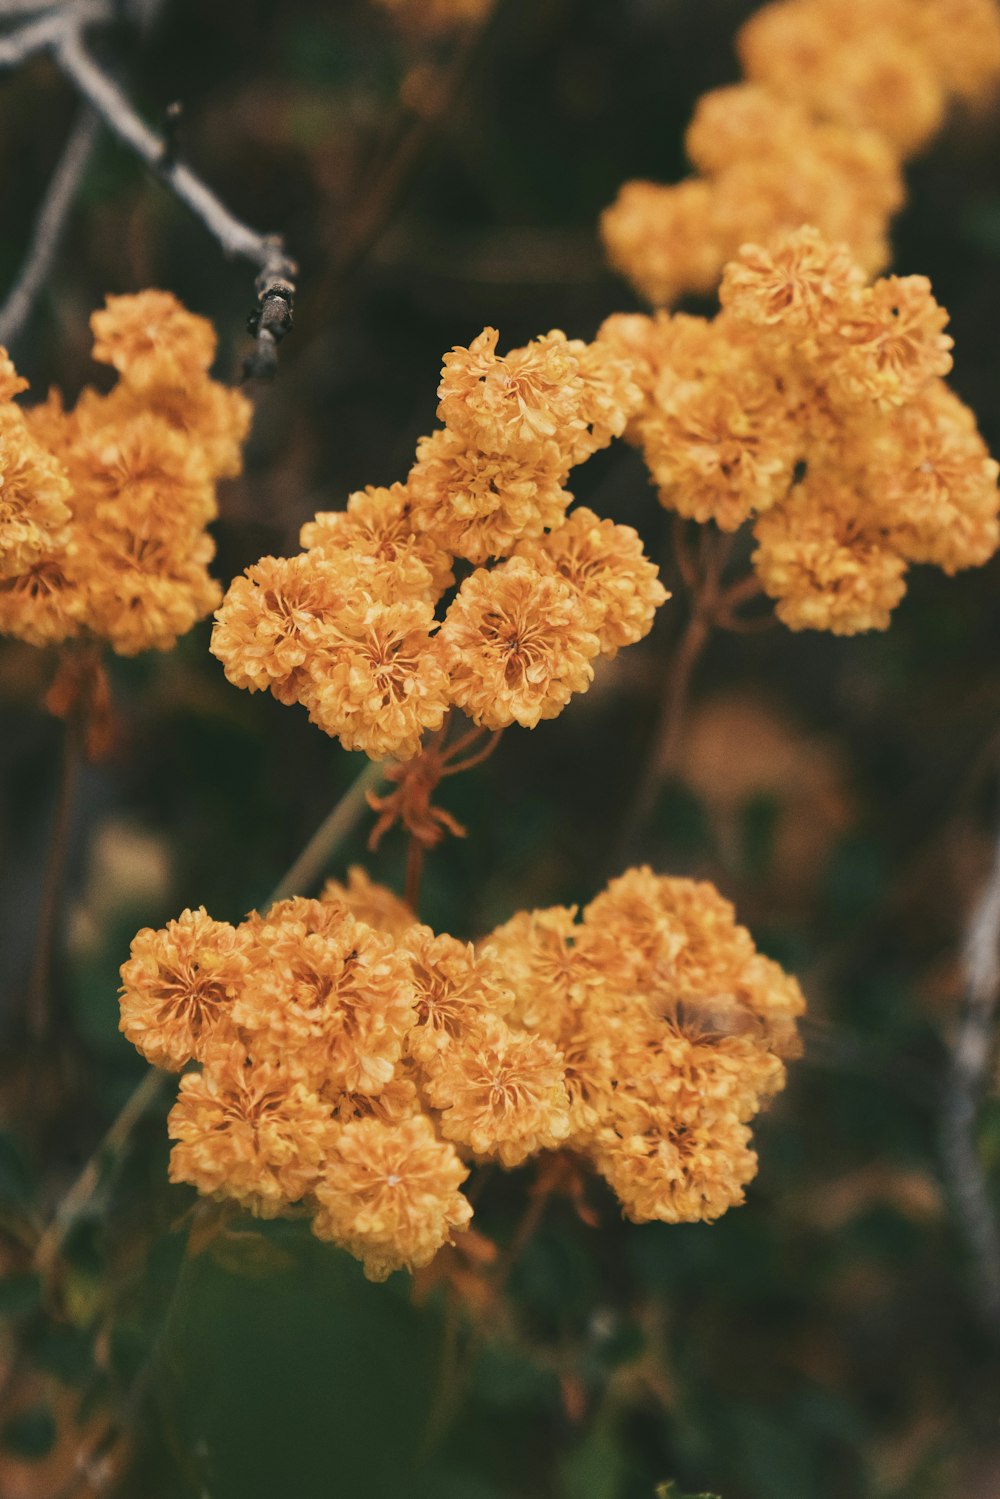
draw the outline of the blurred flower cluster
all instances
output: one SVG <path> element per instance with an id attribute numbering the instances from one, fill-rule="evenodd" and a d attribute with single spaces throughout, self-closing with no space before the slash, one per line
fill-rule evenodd
<path id="1" fill-rule="evenodd" d="M 798 984 L 762 954 L 713 886 L 636 869 L 613 881 L 581 914 L 567 907 L 520 913 L 474 948 L 422 925 L 399 899 L 355 868 L 347 886 L 329 882 L 320 900 L 288 899 L 234 927 L 190 909 L 161 931 L 140 931 L 122 971 L 122 1031 L 153 1064 L 177 1072 L 193 1061 L 170 1116 L 171 1178 L 269 1217 L 304 1204 L 316 1233 L 360 1257 L 370 1279 L 426 1264 L 473 1216 L 461 1189 L 472 1163 L 495 1160 L 509 1169 L 546 1150 L 571 1150 L 603 1174 L 632 1220 L 709 1221 L 739 1201 L 757 1166 L 748 1121 L 784 1083 L 783 1059 L 797 1051 L 796 1020 L 804 1007 Z"/>
<path id="2" fill-rule="evenodd" d="M 737 48 L 747 81 L 703 96 L 685 137 L 687 153 L 698 174 L 670 187 L 643 180 L 628 182 L 602 217 L 602 232 L 610 262 L 652 303 L 666 306 L 687 292 L 711 293 L 726 263 L 745 240 L 767 240 L 776 232 L 814 223 L 829 239 L 846 242 L 869 276 L 888 264 L 887 222 L 905 200 L 901 163 L 928 143 L 952 101 L 979 107 L 1000 82 L 1000 18 L 993 0 L 775 0 L 752 16 L 737 34 Z"/>

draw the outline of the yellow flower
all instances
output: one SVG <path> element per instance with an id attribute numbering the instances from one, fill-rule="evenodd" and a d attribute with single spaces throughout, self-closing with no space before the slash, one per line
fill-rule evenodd
<path id="1" fill-rule="evenodd" d="M 404 599 L 394 602 L 367 599 L 360 591 L 338 610 L 329 646 L 307 660 L 308 680 L 298 693 L 313 722 L 351 749 L 363 749 L 373 760 L 391 756 L 404 761 L 418 754 L 423 731 L 440 729 L 448 704 L 448 681 L 432 647 L 433 609 L 424 599 Z"/>
<path id="2" fill-rule="evenodd" d="M 777 601 L 776 614 L 791 629 L 823 629 L 842 636 L 887 627 L 891 612 L 905 593 L 906 561 L 888 546 L 866 534 L 855 518 L 860 508 L 857 496 L 835 486 L 800 485 L 786 503 L 761 516 L 753 529 L 757 545 L 752 560 L 765 591 Z"/>
<path id="3" fill-rule="evenodd" d="M 302 669 L 331 637 L 339 614 L 346 606 L 350 591 L 349 573 L 339 563 L 304 554 L 289 558 L 263 557 L 230 585 L 216 617 L 210 649 L 223 663 L 227 678 L 235 685 L 253 691 L 270 689 L 281 702 L 294 702 L 309 676 Z"/>
<path id="4" fill-rule="evenodd" d="M 202 1194 L 232 1199 L 259 1217 L 272 1218 L 313 1191 L 325 1161 L 333 1128 L 329 1108 L 278 1064 L 252 1061 L 240 1043 L 220 1043 L 206 1052 L 204 1071 L 183 1076 L 177 1101 L 168 1116 L 168 1135 L 176 1142 L 171 1154 L 169 1177 L 173 1183 L 192 1183 Z"/>
<path id="5" fill-rule="evenodd" d="M 121 1031 L 151 1063 L 169 1071 L 180 1071 L 193 1059 L 202 1060 L 211 1041 L 232 1033 L 232 1005 L 250 969 L 251 935 L 245 930 L 211 919 L 203 907 L 196 911 L 188 909 L 162 930 L 142 929 L 132 941 L 129 960 L 121 967 Z"/>
<path id="6" fill-rule="evenodd" d="M 0 426 L 0 579 L 18 576 L 64 548 L 68 539 L 67 525 L 71 518 L 69 481 L 62 467 L 31 434 L 18 412 Z"/>
<path id="7" fill-rule="evenodd" d="M 441 1134 L 483 1157 L 497 1156 L 505 1167 L 514 1167 L 539 1150 L 554 1148 L 566 1140 L 571 1127 L 561 1054 L 549 1041 L 510 1029 L 499 1017 L 479 1022 L 470 1033 L 457 1036 L 442 1052 L 432 1075 L 425 1082 L 426 1094 L 433 1107 L 441 1111 Z"/>
<path id="8" fill-rule="evenodd" d="M 454 580 L 451 568 L 452 556 L 440 546 L 438 536 L 424 534 L 428 528 L 419 525 L 415 519 L 413 497 L 405 486 L 396 484 L 388 488 L 369 487 L 349 496 L 346 511 L 320 513 L 302 528 L 300 539 L 303 547 L 335 559 L 347 553 L 364 556 L 391 566 L 398 576 L 403 573 L 408 562 L 417 562 L 426 569 L 427 577 L 423 579 L 419 568 L 412 569 L 414 592 L 420 592 L 433 604 Z"/>
<path id="9" fill-rule="evenodd" d="M 766 247 L 746 243 L 725 269 L 719 295 L 724 309 L 742 322 L 768 326 L 779 325 L 800 334 L 816 336 L 834 329 L 852 297 L 865 284 L 862 273 L 845 245 L 828 245 L 816 229 L 804 227 L 775 239 Z"/>
<path id="10" fill-rule="evenodd" d="M 611 266 L 627 277 L 650 303 L 659 306 L 669 305 L 685 292 L 707 294 L 714 288 L 728 249 L 717 218 L 713 189 L 709 183 L 695 177 L 670 187 L 647 181 L 625 182 L 616 199 L 601 215 L 600 231 Z"/>
<path id="11" fill-rule="evenodd" d="M 348 882 L 346 886 L 332 879 L 327 881 L 321 897 L 324 902 L 344 908 L 362 922 L 396 939 L 403 937 L 416 922 L 415 915 L 407 904 L 385 886 L 373 882 L 363 868 L 355 865 L 348 868 Z"/>
<path id="12" fill-rule="evenodd" d="M 510 552 L 520 538 L 534 536 L 560 523 L 573 496 L 561 486 L 567 474 L 560 456 L 555 468 L 546 456 L 539 460 L 516 453 L 484 453 L 445 428 L 419 441 L 416 463 L 408 475 L 407 488 L 412 500 L 413 526 L 456 554 L 478 564 Z"/>
<path id="13" fill-rule="evenodd" d="M 448 429 L 481 453 L 510 454 L 563 471 L 581 462 L 624 431 L 639 394 L 631 380 L 631 369 L 604 346 L 569 339 L 557 329 L 502 357 L 496 354 L 498 331 L 488 327 L 466 348 L 456 348 L 444 358 L 438 415 Z"/>
<path id="14" fill-rule="evenodd" d="M 402 940 L 402 950 L 409 960 L 415 995 L 415 1022 L 406 1039 L 410 1055 L 425 1067 L 431 1067 L 451 1042 L 469 1035 L 488 1017 L 505 1015 L 513 1005 L 514 996 L 504 979 L 502 970 L 489 954 L 477 955 L 470 944 L 464 944 L 445 934 L 435 936 L 429 927 L 418 925 L 410 928 Z"/>
<path id="15" fill-rule="evenodd" d="M 469 1224 L 473 1209 L 459 1189 L 469 1173 L 452 1146 L 437 1139 L 429 1119 L 419 1115 L 396 1126 L 374 1119 L 362 1119 L 341 1127 L 315 1191 L 318 1207 L 312 1229 L 321 1238 L 332 1240 L 363 1261 L 366 1277 L 380 1282 L 397 1268 L 415 1269 L 429 1263 L 438 1250 Z"/>
<path id="16" fill-rule="evenodd" d="M 871 127 L 885 136 L 903 156 L 917 151 L 941 125 L 946 97 L 930 57 L 908 39 L 899 21 L 907 8 L 905 0 L 865 0 L 779 0 L 764 7 L 743 26 L 738 37 L 738 51 L 746 76 L 783 96 L 801 102 L 818 115 L 848 124 Z"/>
<path id="17" fill-rule="evenodd" d="M 95 337 L 94 359 L 111 364 L 131 387 L 141 389 L 158 384 L 182 387 L 192 378 L 207 371 L 215 357 L 216 341 L 214 330 L 208 321 L 185 310 L 171 293 L 149 290 L 134 295 L 107 297 L 105 308 L 92 314 L 91 325 Z"/>
<path id="18" fill-rule="evenodd" d="M 564 523 L 539 540 L 520 542 L 514 556 L 526 558 L 542 571 L 564 578 L 580 600 L 581 612 L 591 616 L 603 656 L 613 657 L 621 647 L 641 640 L 651 629 L 656 609 L 669 597 L 659 580 L 656 567 L 644 556 L 642 541 L 633 528 L 600 519 L 594 512 L 583 506 L 577 507 Z"/>
<path id="19" fill-rule="evenodd" d="M 997 483 L 1000 466 L 989 455 L 971 411 L 941 381 L 933 381 L 901 409 L 897 427 L 867 453 L 871 487 L 878 497 L 891 543 L 908 562 L 932 562 L 948 573 L 987 562 L 1000 544 Z"/>
<path id="20" fill-rule="evenodd" d="M 59 558 L 48 558 L 9 578 L 0 579 L 0 631 L 38 647 L 60 643 L 77 635 L 81 627 L 84 603 L 67 572 L 66 556 Z"/>
<path id="21" fill-rule="evenodd" d="M 595 1154 L 595 1164 L 620 1200 L 626 1218 L 638 1223 L 649 1221 L 680 1222 L 712 1221 L 743 1200 L 745 1186 L 757 1172 L 757 1157 L 750 1147 L 751 1131 L 732 1116 L 705 1110 L 684 1121 L 642 1103 L 630 1106 L 602 1133 L 601 1144 Z"/>
<path id="22" fill-rule="evenodd" d="M 251 1036 L 254 1053 L 279 1058 L 316 1091 L 332 1098 L 339 1093 L 378 1094 L 391 1078 L 414 1016 L 414 987 L 405 957 L 396 950 L 392 940 L 326 902 L 295 902 L 279 906 L 254 922 L 254 962 L 233 1009 L 233 1020 Z"/>
<path id="23" fill-rule="evenodd" d="M 489 571 L 479 570 L 466 579 L 449 609 L 436 642 L 449 679 L 451 699 L 477 723 L 496 730 L 517 722 L 530 729 L 543 719 L 557 716 L 574 692 L 586 691 L 593 677 L 592 659 L 600 652 L 600 640 L 592 628 L 591 615 L 581 610 L 579 598 L 564 580 L 544 573 L 526 558 L 515 558 Z"/>
<path id="24" fill-rule="evenodd" d="M 881 405 L 900 406 L 913 399 L 932 378 L 943 376 L 951 370 L 953 340 L 943 332 L 949 316 L 931 295 L 930 281 L 921 276 L 883 278 L 859 294 L 839 325 L 837 347 L 830 372 L 832 395 L 849 402 L 873 401 Z"/>

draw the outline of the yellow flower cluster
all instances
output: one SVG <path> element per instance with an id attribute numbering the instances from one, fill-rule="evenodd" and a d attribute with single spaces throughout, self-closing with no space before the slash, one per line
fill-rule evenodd
<path id="1" fill-rule="evenodd" d="M 773 0 L 745 22 L 736 41 L 747 82 L 710 92 L 701 99 L 686 135 L 686 150 L 698 174 L 670 187 L 646 181 L 628 182 L 602 219 L 602 233 L 611 263 L 654 305 L 668 305 L 686 292 L 712 292 L 726 263 L 745 240 L 762 240 L 805 223 L 816 225 L 828 239 L 847 242 L 868 275 L 881 270 L 889 261 L 887 226 L 905 198 L 900 165 L 938 130 L 950 100 L 979 104 L 1000 83 L 1000 9 L 994 0 Z"/>
<path id="2" fill-rule="evenodd" d="M 148 291 L 136 295 L 109 297 L 105 309 L 92 315 L 95 359 L 114 366 L 119 380 L 107 396 L 87 388 L 72 411 L 66 411 L 55 392 L 41 405 L 23 410 L 12 398 L 26 386 L 0 350 L 0 630 L 40 647 L 87 635 L 107 642 L 119 654 L 132 655 L 149 648 L 165 650 L 219 603 L 219 588 L 206 571 L 215 547 L 204 526 L 216 516 L 215 481 L 238 472 L 251 409 L 243 395 L 214 382 L 207 373 L 215 354 L 215 336 L 209 322 L 186 311 L 168 292 Z"/>
<path id="3" fill-rule="evenodd" d="M 290 558 L 265 557 L 232 583 L 217 617 L 212 646 L 233 684 L 306 706 L 310 719 L 349 748 L 405 761 L 418 753 L 423 732 L 438 730 L 452 705 L 488 729 L 534 725 L 559 713 L 572 694 L 589 688 L 594 660 L 644 636 L 666 594 L 634 531 L 579 508 L 567 518 L 569 471 L 622 432 L 642 400 L 630 366 L 607 342 L 587 344 L 556 331 L 499 357 L 496 330 L 488 328 L 470 344 L 445 356 L 438 414 L 444 426 L 420 442 L 407 482 L 352 494 L 345 511 L 321 513 L 301 531 L 302 552 Z M 453 595 L 455 559 L 472 566 Z"/>
<path id="4" fill-rule="evenodd" d="M 626 434 L 641 447 L 663 504 L 683 516 L 731 531 L 754 518 L 754 568 L 785 625 L 848 634 L 884 627 L 903 594 L 908 563 L 932 562 L 949 573 L 985 562 L 999 545 L 997 467 L 980 438 L 973 415 L 942 381 L 952 364 L 945 314 L 924 276 L 888 277 L 869 285 L 845 246 L 828 246 L 816 229 L 802 228 L 763 247 L 747 243 L 725 269 L 720 292 L 722 311 L 712 320 L 678 314 L 612 316 L 598 337 L 632 360 L 646 399 Z"/>
<path id="5" fill-rule="evenodd" d="M 122 1031 L 153 1064 L 185 1073 L 169 1122 L 172 1180 L 238 1203 L 265 1218 L 301 1203 L 310 1211 L 314 1231 L 360 1258 L 370 1279 L 426 1264 L 473 1216 L 461 1188 L 473 1163 L 492 1160 L 513 1168 L 542 1150 L 570 1149 L 596 1166 L 633 1220 L 710 1220 L 738 1201 L 756 1166 L 747 1122 L 784 1081 L 783 1058 L 794 1054 L 802 997 L 797 983 L 761 954 L 712 885 L 656 876 L 646 867 L 615 879 L 581 915 L 564 908 L 519 914 L 476 948 L 417 923 L 406 905 L 353 869 L 347 886 L 330 882 L 320 900 L 289 899 L 235 927 L 190 910 L 161 931 L 141 930 L 122 969 Z"/>

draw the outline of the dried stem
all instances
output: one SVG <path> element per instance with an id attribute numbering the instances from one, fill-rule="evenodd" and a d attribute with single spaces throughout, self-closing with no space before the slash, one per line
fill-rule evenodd
<path id="1" fill-rule="evenodd" d="M 626 818 L 621 839 L 620 864 L 640 840 L 654 808 L 663 781 L 674 767 L 685 725 L 687 703 L 694 671 L 711 637 L 712 623 L 710 616 L 699 604 L 696 598 L 687 624 L 670 662 L 660 709 L 650 748 Z"/>
<path id="2" fill-rule="evenodd" d="M 407 853 L 404 899 L 411 911 L 417 914 L 424 859 L 426 850 L 424 844 L 411 833 Z"/>
<path id="3" fill-rule="evenodd" d="M 80 749 L 75 725 L 71 721 L 66 727 L 63 738 L 61 766 L 36 936 L 34 964 L 28 993 L 27 1028 L 29 1036 L 36 1043 L 43 1041 L 50 1032 L 54 1010 L 52 1002 L 52 959 L 64 888 L 71 839 L 75 794 L 80 765 Z"/>
<path id="4" fill-rule="evenodd" d="M 941 1124 L 941 1146 L 957 1217 L 972 1257 L 982 1320 L 994 1337 L 1000 1338 L 1000 1226 L 976 1137 L 979 1105 L 991 1077 L 995 1060 L 997 1012 L 1000 999 L 1000 833 L 998 829 L 991 874 L 971 916 L 965 940 L 966 998 L 954 1044 Z"/>
<path id="5" fill-rule="evenodd" d="M 314 834 L 272 892 L 266 905 L 271 905 L 292 895 L 302 893 L 312 887 L 326 868 L 334 851 L 355 826 L 361 814 L 368 806 L 367 793 L 375 788 L 384 775 L 384 767 L 379 763 L 372 762 L 365 767 Z"/>
<path id="6" fill-rule="evenodd" d="M 329 322 L 353 277 L 383 234 L 441 121 L 449 114 L 465 83 L 501 1 L 493 0 L 479 20 L 465 29 L 455 43 L 439 75 L 431 85 L 431 103 L 407 123 L 387 149 L 381 161 L 368 166 L 366 188 L 331 261 L 328 275 L 315 303 L 317 322 Z"/>
<path id="7" fill-rule="evenodd" d="M 41 203 L 26 255 L 16 279 L 0 309 L 0 345 L 7 347 L 14 343 L 27 323 L 41 290 L 48 278 L 65 232 L 76 198 L 94 152 L 101 126 L 99 118 L 90 107 L 85 107 L 78 117 Z"/>
<path id="8" fill-rule="evenodd" d="M 623 826 L 616 863 L 624 863 L 638 845 L 655 806 L 661 785 L 676 766 L 686 724 L 686 710 L 694 673 L 715 628 L 745 633 L 770 625 L 772 619 L 743 619 L 735 612 L 742 604 L 759 596 L 763 589 L 754 573 L 723 586 L 721 581 L 732 550 L 734 537 L 703 525 L 699 530 L 696 557 L 690 548 L 683 520 L 676 516 L 673 535 L 675 563 L 690 594 L 690 615 L 668 667 L 660 708 L 649 749 Z"/>

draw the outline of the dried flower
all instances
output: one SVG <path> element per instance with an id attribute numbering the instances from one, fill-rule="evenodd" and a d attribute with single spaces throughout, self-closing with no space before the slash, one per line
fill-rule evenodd
<path id="1" fill-rule="evenodd" d="M 235 1200 L 258 1217 L 272 1218 L 313 1190 L 329 1148 L 331 1129 L 329 1108 L 278 1064 L 252 1061 L 239 1041 L 209 1049 L 202 1073 L 188 1073 L 181 1079 L 179 1096 L 168 1118 L 168 1134 L 176 1142 L 170 1160 L 170 1181 L 194 1184 L 202 1194 Z"/>
<path id="2" fill-rule="evenodd" d="M 656 609 L 669 597 L 658 578 L 656 566 L 644 556 L 642 541 L 633 528 L 600 519 L 594 512 L 583 506 L 577 507 L 563 524 L 538 541 L 522 541 L 514 555 L 525 558 L 541 571 L 564 578 L 577 595 L 581 616 L 592 619 L 602 655 L 612 658 L 621 647 L 641 640 L 651 629 Z"/>
<path id="3" fill-rule="evenodd" d="M 316 1190 L 318 1210 L 312 1224 L 317 1235 L 341 1244 L 362 1261 L 369 1280 L 381 1281 L 398 1268 L 416 1269 L 429 1263 L 439 1249 L 468 1224 L 473 1210 L 459 1189 L 469 1173 L 452 1146 L 437 1139 L 429 1120 L 419 1116 L 393 1126 L 374 1119 L 360 1120 L 341 1127 Z"/>
<path id="4" fill-rule="evenodd" d="M 163 930 L 142 929 L 132 941 L 130 958 L 121 969 L 121 1030 L 152 1064 L 170 1071 L 181 1071 L 192 1059 L 203 1060 L 209 1044 L 232 1033 L 231 1009 L 237 993 L 250 968 L 251 937 L 247 930 L 211 919 L 203 907 L 196 911 L 186 910 Z"/>
<path id="5" fill-rule="evenodd" d="M 477 723 L 498 730 L 516 722 L 529 729 L 559 713 L 574 692 L 586 691 L 593 677 L 592 659 L 600 652 L 600 642 L 590 613 L 583 613 L 573 589 L 560 578 L 543 572 L 528 559 L 517 557 L 488 572 L 478 571 L 466 579 L 449 609 L 436 642 L 450 682 L 453 701 Z"/>
<path id="6" fill-rule="evenodd" d="M 516 1166 L 538 1150 L 555 1148 L 570 1135 L 569 1101 L 564 1082 L 561 1054 L 545 1039 L 512 1030 L 500 1018 L 491 1018 L 475 1025 L 470 1032 L 454 1038 L 441 1053 L 431 1077 L 426 1082 L 427 1098 L 440 1113 L 441 1134 L 483 1157 L 497 1156 L 505 1167 Z"/>

